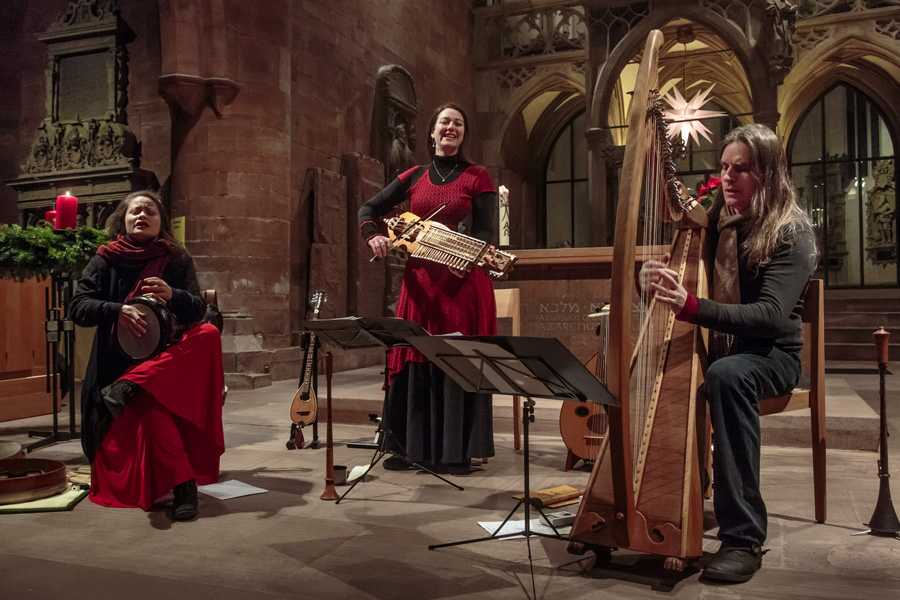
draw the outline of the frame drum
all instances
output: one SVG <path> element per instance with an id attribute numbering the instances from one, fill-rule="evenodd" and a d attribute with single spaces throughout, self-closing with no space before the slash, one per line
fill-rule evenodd
<path id="1" fill-rule="evenodd" d="M 57 460 L 26 458 L 0 459 L 0 504 L 8 504 L 26 502 L 55 495 L 65 490 L 67 486 L 66 463 Z"/>
<path id="2" fill-rule="evenodd" d="M 117 346 L 124 355 L 136 363 L 142 362 L 159 354 L 173 343 L 175 323 L 174 317 L 161 301 L 149 296 L 139 296 L 125 302 L 140 311 L 147 324 L 147 329 L 142 336 L 136 337 L 127 329 L 116 326 L 115 337 Z"/>

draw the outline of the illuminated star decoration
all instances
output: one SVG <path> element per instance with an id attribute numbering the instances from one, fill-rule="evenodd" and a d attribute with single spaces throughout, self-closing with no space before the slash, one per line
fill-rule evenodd
<path id="1" fill-rule="evenodd" d="M 688 136 L 692 137 L 695 144 L 699 144 L 699 135 L 703 135 L 708 141 L 712 142 L 710 135 L 711 131 L 702 123 L 701 119 L 726 116 L 726 113 L 719 111 L 702 110 L 701 107 L 707 102 L 707 98 L 715 84 L 713 83 L 707 90 L 698 93 L 689 101 L 685 100 L 677 88 L 672 88 L 671 93 L 667 93 L 664 98 L 671 108 L 663 113 L 665 118 L 668 122 L 667 131 L 670 138 L 675 138 L 679 133 L 683 141 L 687 143 Z"/>

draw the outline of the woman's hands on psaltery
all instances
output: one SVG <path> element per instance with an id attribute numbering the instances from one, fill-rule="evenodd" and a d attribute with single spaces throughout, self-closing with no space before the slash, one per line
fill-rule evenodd
<path id="1" fill-rule="evenodd" d="M 666 303 L 673 312 L 677 314 L 682 310 L 687 300 L 688 293 L 681 283 L 678 273 L 668 267 L 671 255 L 667 254 L 660 260 L 650 259 L 643 263 L 639 275 L 639 284 L 642 290 L 649 292 L 655 292 L 657 300 Z"/>
<path id="2" fill-rule="evenodd" d="M 140 337 L 147 331 L 147 324 L 141 312 L 132 305 L 127 304 L 123 304 L 120 309 L 118 320 L 118 326 L 123 327 L 136 337 Z M 140 295 L 149 295 L 167 302 L 171 300 L 172 296 L 172 288 L 162 279 L 158 277 L 149 277 L 144 280 L 140 290 Z"/>

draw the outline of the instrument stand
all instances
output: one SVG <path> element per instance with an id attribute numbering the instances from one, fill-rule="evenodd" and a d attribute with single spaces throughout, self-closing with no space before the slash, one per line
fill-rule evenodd
<path id="1" fill-rule="evenodd" d="M 318 366 L 311 373 L 311 388 L 318 397 L 317 379 L 319 369 L 318 356 L 319 340 L 309 349 L 309 332 L 303 332 L 301 335 L 301 347 L 307 352 L 313 351 L 313 364 Z M 289 438 L 286 444 L 287 449 L 294 449 L 303 447 L 298 443 L 297 439 L 298 433 L 301 441 L 302 435 L 303 423 L 292 422 L 290 430 Z M 311 424 L 313 432 L 313 440 L 305 445 L 311 449 L 319 449 L 318 424 L 318 415 Z M 298 385 L 299 389 L 304 383 L 302 373 Z M 306 355 L 304 355 L 304 364 L 306 361 Z"/>
<path id="2" fill-rule="evenodd" d="M 417 470 L 427 473 L 462 491 L 464 488 L 443 477 L 420 464 L 411 461 L 403 454 L 387 449 L 389 441 L 394 441 L 393 435 L 390 429 L 390 393 L 388 363 L 391 351 L 398 347 L 409 347 L 406 337 L 428 336 L 428 332 L 414 322 L 397 318 L 369 318 L 348 317 L 333 319 L 323 319 L 304 322 L 304 326 L 326 339 L 341 349 L 385 347 L 384 400 L 381 420 L 379 426 L 380 435 L 376 433 L 378 443 L 369 465 L 365 472 L 337 499 L 336 504 L 341 502 L 387 454 L 397 457 Z"/>
<path id="3" fill-rule="evenodd" d="M 74 282 L 68 273 L 52 273 L 51 284 L 45 291 L 45 325 L 47 365 L 46 381 L 48 394 L 52 394 L 52 406 L 53 426 L 52 431 L 29 431 L 27 436 L 44 438 L 29 445 L 24 449 L 27 453 L 55 443 L 81 439 L 80 432 L 76 431 L 75 416 L 75 376 L 75 335 L 74 324 L 69 315 L 69 311 L 74 290 Z M 69 399 L 69 431 L 60 430 L 58 412 L 60 411 L 62 398 L 68 394 Z M 59 353 L 62 345 L 64 362 L 62 375 L 60 372 Z"/>
<path id="4" fill-rule="evenodd" d="M 540 499 L 531 497 L 530 480 L 529 424 L 534 421 L 534 398 L 539 397 L 575 401 L 593 401 L 616 405 L 617 401 L 599 381 L 556 339 L 507 336 L 434 336 L 426 338 L 411 338 L 410 343 L 429 358 L 467 391 L 482 393 L 517 395 L 526 399 L 522 408 L 523 431 L 524 494 L 501 524 L 490 536 L 428 546 L 432 549 L 506 538 L 520 535 L 526 538 L 530 565 L 532 560 L 530 537 L 537 536 L 565 540 L 546 516 Z M 523 532 L 498 534 L 520 507 L 524 506 L 525 518 Z M 553 535 L 531 531 L 531 508 L 537 510 L 554 531 Z"/>

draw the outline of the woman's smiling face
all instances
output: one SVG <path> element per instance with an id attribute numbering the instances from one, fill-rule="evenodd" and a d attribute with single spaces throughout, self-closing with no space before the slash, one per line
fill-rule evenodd
<path id="1" fill-rule="evenodd" d="M 438 116 L 433 130 L 431 136 L 435 143 L 435 153 L 444 156 L 451 156 L 457 153 L 463 141 L 465 133 L 465 122 L 462 114 L 458 111 L 452 108 L 445 108 Z"/>

